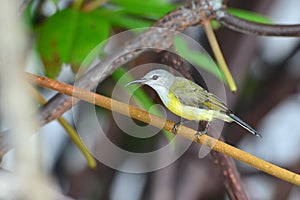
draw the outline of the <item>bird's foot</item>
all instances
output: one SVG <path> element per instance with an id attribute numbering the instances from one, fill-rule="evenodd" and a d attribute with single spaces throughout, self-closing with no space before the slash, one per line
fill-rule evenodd
<path id="1" fill-rule="evenodd" d="M 204 129 L 205 130 L 197 131 L 195 135 L 196 139 L 197 142 L 201 141 L 200 140 L 201 135 L 206 134 L 207 134 L 208 129 L 210 124 L 208 121 L 206 125 Z M 188 121 L 180 121 L 176 123 L 175 123 L 173 127 L 173 132 L 176 136 L 178 129 L 178 127 L 183 124 L 187 122 Z"/>
<path id="2" fill-rule="evenodd" d="M 180 122 L 175 123 L 173 127 L 173 132 L 176 136 L 178 129 L 178 128 L 182 123 L 182 121 L 178 121 Z"/>
<path id="3" fill-rule="evenodd" d="M 209 123 L 208 121 L 205 128 L 206 129 L 199 131 L 197 131 L 195 135 L 195 138 L 198 143 L 200 142 L 200 137 L 205 134 L 207 134 L 208 129 L 210 124 Z"/>
<path id="4" fill-rule="evenodd" d="M 188 120 L 186 120 L 182 119 L 182 120 L 174 124 L 173 128 L 173 132 L 176 136 L 178 129 L 178 127 L 183 124 L 188 122 Z"/>

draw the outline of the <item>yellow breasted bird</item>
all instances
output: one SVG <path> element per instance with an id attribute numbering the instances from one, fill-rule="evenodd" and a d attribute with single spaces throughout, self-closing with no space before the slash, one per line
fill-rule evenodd
<path id="1" fill-rule="evenodd" d="M 161 69 L 149 71 L 142 79 L 132 81 L 126 84 L 126 86 L 136 83 L 140 83 L 148 85 L 156 91 L 161 99 L 164 105 L 171 111 L 177 115 L 182 117 L 188 120 L 205 121 L 209 122 L 215 119 L 219 119 L 228 122 L 234 122 L 241 126 L 247 130 L 255 136 L 262 137 L 259 133 L 238 117 L 231 111 L 227 107 L 222 100 L 220 100 L 216 95 L 210 93 L 195 83 L 187 79 L 181 77 L 177 77 L 166 71 Z M 197 133 L 198 139 L 201 134 L 206 133 L 206 127 L 205 132 L 202 131 Z M 178 125 L 178 124 L 173 127 L 175 131 Z"/>

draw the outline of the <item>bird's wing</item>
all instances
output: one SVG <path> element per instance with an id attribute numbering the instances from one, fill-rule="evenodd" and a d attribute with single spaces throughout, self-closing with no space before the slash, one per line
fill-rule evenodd
<path id="1" fill-rule="evenodd" d="M 216 96 L 215 95 L 210 93 L 195 83 L 186 79 L 180 77 L 176 77 L 170 89 L 181 103 L 185 105 L 189 105 L 189 106 L 202 108 L 216 110 L 224 112 L 229 112 L 229 110 L 222 100 L 221 100 Z"/>

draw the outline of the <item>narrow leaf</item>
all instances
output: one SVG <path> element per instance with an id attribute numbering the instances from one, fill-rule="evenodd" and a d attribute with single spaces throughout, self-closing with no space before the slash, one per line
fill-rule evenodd
<path id="1" fill-rule="evenodd" d="M 187 45 L 185 41 L 185 40 L 178 36 L 177 36 L 175 37 L 174 38 L 174 45 L 176 49 L 176 50 L 179 54 L 181 56 L 194 65 L 203 69 L 212 74 L 221 80 L 221 81 L 225 82 L 224 78 L 217 65 L 211 58 L 207 53 L 196 51 L 191 50 Z"/>
<path id="2" fill-rule="evenodd" d="M 273 23 L 272 22 L 268 17 L 264 16 L 264 15 L 249 11 L 233 8 L 227 8 L 229 13 L 231 13 L 231 14 L 244 19 L 247 20 L 254 22 L 269 24 Z"/>

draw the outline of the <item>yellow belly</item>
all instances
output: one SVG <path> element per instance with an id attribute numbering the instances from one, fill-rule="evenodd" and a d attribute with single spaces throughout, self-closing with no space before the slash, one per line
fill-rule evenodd
<path id="1" fill-rule="evenodd" d="M 175 114 L 189 120 L 196 120 L 209 121 L 213 120 L 216 116 L 215 115 L 217 111 L 212 110 L 202 109 L 201 108 L 184 105 L 177 99 L 173 93 L 169 93 L 169 100 L 166 106 L 167 108 Z"/>
<path id="2" fill-rule="evenodd" d="M 172 112 L 177 115 L 189 120 L 202 121 L 211 121 L 216 118 L 219 119 L 223 120 L 227 122 L 232 122 L 231 118 L 225 114 L 220 112 L 221 111 L 214 110 L 202 109 L 202 108 L 185 105 L 180 102 L 173 93 L 169 93 L 167 102 L 164 102 L 165 106 Z"/>

